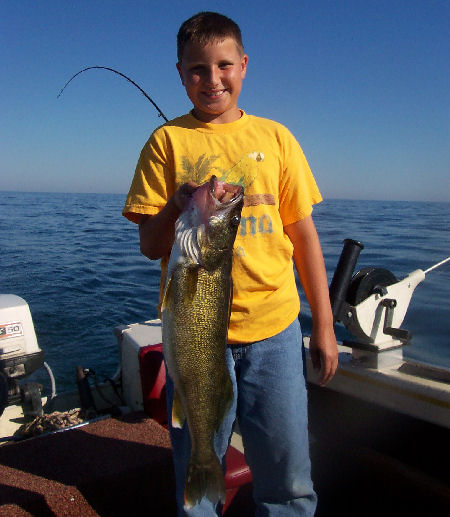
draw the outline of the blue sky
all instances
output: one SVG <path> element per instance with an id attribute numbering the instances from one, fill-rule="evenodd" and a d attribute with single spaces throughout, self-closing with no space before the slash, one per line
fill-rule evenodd
<path id="1" fill-rule="evenodd" d="M 233 18 L 241 27 L 249 64 L 239 106 L 252 114 L 272 118 L 286 125 L 299 140 L 325 198 L 339 198 L 450 201 L 450 97 L 449 71 L 450 55 L 450 2 L 440 0 L 381 0 L 209 1 L 50 1 L 0 0 L 0 116 L 0 190 L 127 193 L 139 152 L 152 130 L 162 122 L 152 105 L 130 83 L 107 71 L 92 70 L 75 79 L 58 100 L 57 94 L 68 79 L 84 67 L 95 65 L 112 67 L 131 77 L 152 97 L 170 119 L 191 109 L 176 72 L 176 33 L 181 22 L 200 10 L 216 10 Z"/>

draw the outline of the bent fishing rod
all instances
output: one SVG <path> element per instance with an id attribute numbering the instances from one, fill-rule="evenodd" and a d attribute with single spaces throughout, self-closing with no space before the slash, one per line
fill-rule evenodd
<path id="1" fill-rule="evenodd" d="M 101 69 L 105 70 L 110 71 L 122 77 L 128 81 L 136 87 L 152 104 L 158 112 L 158 116 L 163 118 L 168 123 L 168 119 L 158 106 L 146 92 L 135 82 L 130 78 L 121 72 L 109 67 L 101 66 L 91 66 L 81 70 L 72 76 L 66 83 L 57 96 L 58 99 L 72 80 L 83 72 L 94 69 Z"/>

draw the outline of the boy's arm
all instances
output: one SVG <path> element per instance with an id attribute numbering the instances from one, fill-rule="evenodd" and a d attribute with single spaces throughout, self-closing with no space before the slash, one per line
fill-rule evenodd
<path id="1" fill-rule="evenodd" d="M 312 217 L 311 216 L 286 226 L 284 230 L 289 237 L 294 247 L 293 258 L 302 286 L 311 308 L 313 325 L 309 348 L 314 369 L 320 369 L 319 385 L 323 386 L 329 382 L 334 375 L 338 362 L 338 355 L 337 344 L 334 332 L 333 318 L 330 304 L 327 280 L 322 252 L 317 232 Z"/>
<path id="2" fill-rule="evenodd" d="M 152 216 L 146 215 L 141 215 L 139 223 L 140 249 L 142 254 L 153 260 L 158 259 L 169 254 L 174 240 L 174 228 L 176 220 L 183 209 L 189 197 L 197 187 L 196 183 L 190 182 L 182 185 L 168 201 L 164 208 L 157 214 Z"/>

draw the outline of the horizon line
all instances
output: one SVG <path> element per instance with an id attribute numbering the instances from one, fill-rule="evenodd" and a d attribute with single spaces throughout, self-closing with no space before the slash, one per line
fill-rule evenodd
<path id="1" fill-rule="evenodd" d="M 403 199 L 381 198 L 370 198 L 360 197 L 362 198 L 339 196 L 326 196 L 321 203 L 317 203 L 316 205 L 332 200 L 345 201 L 355 201 L 378 202 L 407 202 L 430 203 L 441 203 L 446 204 L 450 203 L 450 200 L 411 199 Z M 0 193 L 21 194 L 34 194 L 65 195 L 109 195 L 126 197 L 128 193 L 112 192 L 97 192 L 75 191 L 49 191 L 19 190 L 8 190 L 0 189 Z"/>

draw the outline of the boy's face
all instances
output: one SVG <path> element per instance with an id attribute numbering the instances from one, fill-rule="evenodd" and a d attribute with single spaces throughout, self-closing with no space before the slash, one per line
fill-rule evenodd
<path id="1" fill-rule="evenodd" d="M 181 63 L 176 64 L 179 74 L 188 96 L 194 106 L 193 113 L 196 118 L 204 122 L 213 123 L 225 123 L 240 119 L 241 113 L 237 106 L 237 101 L 246 72 L 248 57 L 240 54 L 236 42 L 231 38 L 226 38 L 222 41 L 219 40 L 203 46 L 193 43 L 188 43 L 184 50 Z"/>

